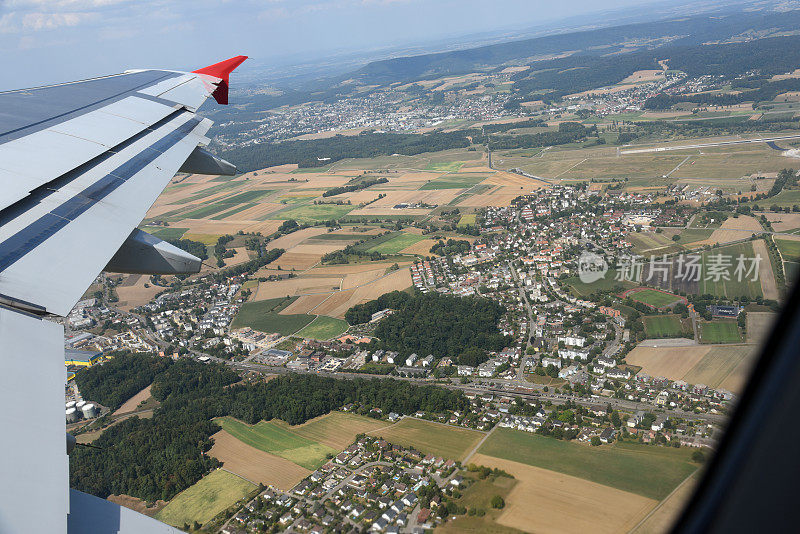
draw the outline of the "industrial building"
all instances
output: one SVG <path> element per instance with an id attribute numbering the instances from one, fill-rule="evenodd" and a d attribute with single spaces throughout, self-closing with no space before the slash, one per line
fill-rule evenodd
<path id="1" fill-rule="evenodd" d="M 65 366 L 74 366 L 89 367 L 99 362 L 102 357 L 102 352 L 94 351 L 84 351 L 67 348 L 65 350 Z"/>

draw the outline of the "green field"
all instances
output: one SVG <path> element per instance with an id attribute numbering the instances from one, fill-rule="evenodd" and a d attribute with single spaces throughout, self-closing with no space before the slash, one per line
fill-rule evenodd
<path id="1" fill-rule="evenodd" d="M 633 300 L 658 308 L 664 307 L 674 303 L 679 300 L 678 296 L 673 294 L 649 289 L 646 289 L 630 295 L 629 297 Z"/>
<path id="2" fill-rule="evenodd" d="M 743 272 L 740 282 L 735 271 L 737 266 L 737 259 L 741 254 L 746 259 L 744 265 L 746 271 L 750 264 L 747 259 L 753 258 L 755 254 L 751 242 L 745 242 L 708 251 L 702 253 L 703 269 L 703 277 L 699 285 L 700 293 L 726 297 L 738 297 L 745 296 L 752 299 L 763 296 L 760 280 L 752 281 L 752 276 L 746 277 Z M 719 254 L 730 256 L 729 279 L 727 280 L 721 277 L 717 280 L 711 279 L 707 280 L 709 265 L 713 262 L 712 257 Z M 769 258 L 762 258 L 762 262 L 768 262 Z"/>
<path id="3" fill-rule="evenodd" d="M 797 261 L 800 257 L 800 241 L 796 241 L 776 238 L 774 240 L 784 260 L 789 261 Z"/>
<path id="4" fill-rule="evenodd" d="M 646 333 L 646 337 L 652 339 L 678 337 L 692 337 L 692 333 L 683 327 L 680 315 L 667 315 L 665 316 L 647 316 L 643 318 Z"/>
<path id="5" fill-rule="evenodd" d="M 425 170 L 429 170 L 447 172 L 454 172 L 459 170 L 464 164 L 463 162 L 455 161 L 451 161 L 447 162 L 432 162 L 428 164 L 425 168 Z"/>
<path id="6" fill-rule="evenodd" d="M 289 299 L 279 298 L 244 303 L 231 324 L 232 329 L 247 327 L 266 333 L 276 332 L 285 335 L 293 334 L 310 323 L 315 317 L 305 314 L 298 314 L 282 315 L 278 313 L 298 298 L 293 297 Z"/>
<path id="7" fill-rule="evenodd" d="M 690 228 L 681 230 L 679 244 L 685 245 L 690 243 L 707 239 L 710 237 L 714 230 L 711 228 Z"/>
<path id="8" fill-rule="evenodd" d="M 261 450 L 281 457 L 310 470 L 315 470 L 327 461 L 326 455 L 330 454 L 334 455 L 340 451 L 303 437 L 278 424 L 262 421 L 252 426 L 246 424 L 231 417 L 224 417 L 214 420 L 227 432 L 246 444 Z"/>
<path id="9" fill-rule="evenodd" d="M 207 475 L 199 481 L 173 498 L 170 503 L 155 515 L 156 519 L 180 528 L 186 523 L 192 524 L 195 520 L 201 524 L 205 523 L 240 499 L 246 497 L 258 487 L 240 477 L 219 468 Z"/>
<path id="10" fill-rule="evenodd" d="M 212 220 L 221 220 L 240 212 L 253 207 L 257 205 L 257 203 L 247 203 L 237 207 L 233 209 L 211 217 Z"/>
<path id="11" fill-rule="evenodd" d="M 497 428 L 479 449 L 480 453 L 555 471 L 658 500 L 665 498 L 675 487 L 698 467 L 690 462 L 691 451 L 684 448 L 679 449 L 618 442 L 611 446 L 592 447 L 506 428 Z"/>
<path id="12" fill-rule="evenodd" d="M 180 239 L 187 230 L 188 232 L 188 228 L 165 227 L 158 230 L 152 231 L 148 229 L 143 230 L 161 239 L 166 240 L 171 240 Z"/>
<path id="13" fill-rule="evenodd" d="M 437 423 L 406 417 L 396 424 L 372 433 L 392 443 L 407 447 L 412 447 L 424 453 L 460 461 L 480 440 L 486 434 L 470 429 L 454 427 Z"/>
<path id="14" fill-rule="evenodd" d="M 199 192 L 188 197 L 182 198 L 170 203 L 170 205 L 179 205 L 192 203 L 197 201 L 201 201 L 217 193 L 243 185 L 243 182 L 239 181 L 237 182 L 228 182 L 206 188 Z"/>
<path id="15" fill-rule="evenodd" d="M 371 236 L 368 235 L 358 234 L 329 233 L 323 234 L 312 237 L 310 240 L 317 241 L 356 241 L 365 239 Z"/>
<path id="16" fill-rule="evenodd" d="M 303 222 L 316 222 L 337 219 L 344 216 L 356 207 L 351 205 L 323 204 L 315 205 L 311 204 L 281 211 L 276 214 L 271 214 L 269 218 L 281 220 L 293 219 Z"/>
<path id="17" fill-rule="evenodd" d="M 320 315 L 296 334 L 300 337 L 314 339 L 324 341 L 339 336 L 345 332 L 349 326 L 347 322 L 343 320 Z"/>
<path id="18" fill-rule="evenodd" d="M 384 241 L 370 247 L 367 251 L 372 252 L 378 252 L 382 254 L 397 254 L 402 250 L 426 238 L 418 234 L 400 233 L 391 235 L 390 239 Z"/>
<path id="19" fill-rule="evenodd" d="M 485 173 L 464 173 L 460 174 L 448 174 L 433 180 L 420 187 L 419 190 L 431 190 L 454 189 L 463 189 L 471 187 L 486 179 L 489 175 Z"/>
<path id="20" fill-rule="evenodd" d="M 700 323 L 700 338 L 702 343 L 712 344 L 733 343 L 742 343 L 742 338 L 736 321 L 726 320 L 716 320 L 709 322 L 704 321 Z"/>
<path id="21" fill-rule="evenodd" d="M 473 213 L 463 214 L 460 218 L 458 225 L 460 226 L 469 225 L 475 225 L 476 221 L 477 214 Z"/>
<path id="22" fill-rule="evenodd" d="M 562 285 L 571 288 L 573 294 L 577 297 L 584 297 L 598 291 L 612 291 L 619 292 L 636 287 L 635 283 L 625 280 L 619 281 L 615 279 L 617 275 L 617 271 L 610 267 L 604 278 L 588 284 L 583 282 L 577 277 L 570 277 L 565 280 Z"/>

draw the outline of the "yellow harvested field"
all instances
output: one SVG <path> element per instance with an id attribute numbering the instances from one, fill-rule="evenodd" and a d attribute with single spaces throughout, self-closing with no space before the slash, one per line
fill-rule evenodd
<path id="1" fill-rule="evenodd" d="M 319 266 L 307 272 L 308 275 L 325 276 L 344 276 L 348 274 L 360 273 L 380 269 L 385 270 L 394 264 L 388 262 L 376 263 L 368 262 L 362 263 L 338 265 L 331 265 Z M 411 262 L 398 262 L 401 267 L 409 265 Z"/>
<path id="2" fill-rule="evenodd" d="M 154 298 L 157 293 L 165 289 L 150 282 L 150 277 L 145 275 L 128 275 L 121 285 L 115 289 L 119 298 L 117 306 L 123 310 L 128 311 L 134 308 L 145 304 Z M 150 287 L 144 287 L 146 283 Z"/>
<path id="3" fill-rule="evenodd" d="M 754 233 L 763 230 L 760 224 L 754 217 L 741 215 L 736 218 L 731 217 L 725 220 L 719 228 L 715 229 L 711 236 L 707 239 L 693 243 L 693 245 L 699 246 L 707 244 L 711 245 L 715 244 L 731 242 L 748 238 Z"/>
<path id="4" fill-rule="evenodd" d="M 659 69 L 655 69 L 653 70 L 642 70 L 636 71 L 621 81 L 622 84 L 630 83 L 647 82 L 656 81 L 664 78 L 664 71 Z"/>
<path id="5" fill-rule="evenodd" d="M 151 384 L 133 396 L 124 403 L 112 414 L 114 416 L 134 411 L 140 403 L 150 398 L 152 384 Z"/>
<path id="6" fill-rule="evenodd" d="M 328 446 L 337 450 L 343 450 L 353 443 L 358 434 L 377 430 L 389 426 L 386 422 L 354 414 L 335 411 L 308 421 L 300 425 L 290 426 L 279 419 L 272 422 L 284 427 L 294 433 L 311 440 Z"/>
<path id="7" fill-rule="evenodd" d="M 321 293 L 323 294 L 301 296 L 284 309 L 278 313 L 283 315 L 309 313 L 333 294 L 331 293 Z"/>
<path id="8" fill-rule="evenodd" d="M 431 255 L 430 249 L 438 242 L 433 239 L 424 239 L 400 251 L 403 254 L 410 254 Z"/>
<path id="9" fill-rule="evenodd" d="M 322 254 L 312 254 L 304 253 L 286 252 L 280 257 L 268 265 L 268 267 L 273 268 L 281 267 L 285 271 L 294 269 L 298 271 L 302 271 L 310 268 L 320 262 Z"/>
<path id="10" fill-rule="evenodd" d="M 236 474 L 256 484 L 260 483 L 273 486 L 283 491 L 287 491 L 312 472 L 286 459 L 268 453 L 242 442 L 223 429 L 212 436 L 214 444 L 208 454 L 223 462 L 223 468 Z"/>
<path id="11" fill-rule="evenodd" d="M 658 505 L 658 507 L 642 522 L 632 530 L 632 534 L 665 534 L 671 531 L 672 525 L 677 518 L 692 495 L 697 483 L 697 479 L 696 474 L 693 474 L 678 487 L 674 492 Z"/>
<path id="12" fill-rule="evenodd" d="M 691 384 L 704 384 L 713 388 L 720 388 L 736 393 L 741 392 L 757 353 L 757 345 L 739 345 L 709 346 L 672 347 L 637 347 L 627 355 L 626 360 L 628 364 L 642 367 L 642 371 L 654 377 L 661 376 L 674 380 L 683 380 Z"/>
<path id="13" fill-rule="evenodd" d="M 259 221 L 235 220 L 188 219 L 184 219 L 170 225 L 181 228 L 184 227 L 189 228 L 188 233 L 221 235 L 228 234 L 234 235 L 240 230 L 250 233 L 261 232 L 266 235 L 275 232 L 283 221 Z"/>
<path id="14" fill-rule="evenodd" d="M 506 498 L 506 505 L 497 520 L 498 524 L 528 532 L 547 533 L 610 533 L 626 532 L 636 525 L 657 504 L 655 500 L 578 478 L 512 461 L 477 454 L 471 458 L 470 463 L 501 469 L 515 476 L 517 483 Z"/>
<path id="15" fill-rule="evenodd" d="M 327 233 L 327 229 L 323 227 L 311 227 L 293 232 L 274 240 L 269 243 L 269 248 L 282 248 L 288 251 L 304 241 L 312 237 Z"/>
<path id="16" fill-rule="evenodd" d="M 403 268 L 380 279 L 355 289 L 336 293 L 314 310 L 315 314 L 327 315 L 332 317 L 343 318 L 346 311 L 353 306 L 376 298 L 385 293 L 396 290 L 402 290 L 410 287 L 412 283 L 409 269 Z"/>
<path id="17" fill-rule="evenodd" d="M 776 279 L 769 258 L 769 254 L 764 240 L 760 239 L 752 242 L 753 249 L 755 256 L 761 258 L 759 265 L 759 280 L 764 298 L 769 299 L 778 300 L 779 294 Z"/>
<path id="18" fill-rule="evenodd" d="M 795 229 L 800 227 L 800 213 L 773 213 L 769 212 L 764 214 L 776 232 L 783 232 Z M 762 215 L 760 212 L 758 216 Z"/>
<path id="19" fill-rule="evenodd" d="M 353 289 L 376 280 L 385 274 L 385 269 L 376 269 L 369 271 L 365 271 L 358 273 L 349 274 L 345 275 L 342 284 L 342 290 Z"/>
<path id="20" fill-rule="evenodd" d="M 296 245 L 289 250 L 290 253 L 301 254 L 321 255 L 343 249 L 346 245 L 346 242 L 340 242 L 312 243 L 305 243 Z"/>
<path id="21" fill-rule="evenodd" d="M 653 377 L 661 376 L 675 380 L 680 380 L 711 350 L 711 346 L 665 347 L 650 347 L 636 346 L 626 357 L 626 362 L 631 365 L 641 366 L 643 371 Z"/>
<path id="22" fill-rule="evenodd" d="M 748 343 L 752 343 L 761 344 L 769 334 L 777 314 L 773 312 L 747 312 L 746 317 L 746 325 L 747 339 Z"/>
<path id="23" fill-rule="evenodd" d="M 457 204 L 458 207 L 487 207 L 489 206 L 502 207 L 510 206 L 513 199 L 521 195 L 528 194 L 546 185 L 547 184 L 531 181 L 527 186 L 502 186 L 486 193 L 469 196 Z"/>
<path id="24" fill-rule="evenodd" d="M 226 267 L 238 265 L 246 262 L 250 260 L 249 251 L 244 247 L 236 247 L 232 249 L 236 252 L 234 256 L 230 258 L 225 258 Z"/>
<path id="25" fill-rule="evenodd" d="M 313 278 L 301 277 L 299 278 L 293 278 L 277 281 L 259 283 L 259 287 L 253 300 L 263 300 L 282 297 L 316 293 L 329 293 L 340 286 L 341 279 L 332 277 L 328 278 Z"/>

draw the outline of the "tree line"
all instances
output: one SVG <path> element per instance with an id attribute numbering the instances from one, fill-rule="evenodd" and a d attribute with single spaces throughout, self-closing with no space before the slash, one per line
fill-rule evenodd
<path id="1" fill-rule="evenodd" d="M 374 185 L 382 183 L 387 183 L 388 179 L 384 177 L 379 178 L 369 178 L 355 184 L 341 186 L 332 188 L 325 191 L 322 195 L 324 197 L 332 196 L 368 188 Z"/>

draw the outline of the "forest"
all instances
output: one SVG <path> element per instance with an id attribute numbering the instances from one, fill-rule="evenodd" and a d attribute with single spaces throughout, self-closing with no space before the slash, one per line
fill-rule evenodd
<path id="1" fill-rule="evenodd" d="M 469 252 L 471 248 L 471 243 L 466 240 L 462 240 L 448 239 L 447 242 L 440 240 L 431 247 L 430 252 L 439 255 L 465 254 Z"/>
<path id="2" fill-rule="evenodd" d="M 93 444 L 100 449 L 77 447 L 70 456 L 70 486 L 103 498 L 113 494 L 126 494 L 151 502 L 159 499 L 168 500 L 221 464 L 205 454 L 214 445 L 211 436 L 221 428 L 211 420 L 215 417 L 230 415 L 251 424 L 264 420 L 279 418 L 291 424 L 299 424 L 350 403 L 405 414 L 421 410 L 435 412 L 466 409 L 469 403 L 462 393 L 434 386 L 417 386 L 408 382 L 391 379 L 369 379 L 340 380 L 312 375 L 287 374 L 266 382 L 243 383 L 235 372 L 220 364 L 204 364 L 186 358 L 168 365 L 153 378 L 152 396 L 162 403 L 150 419 L 130 418 L 105 430 Z M 118 355 L 117 360 L 127 363 L 110 373 L 105 365 L 98 366 L 94 378 L 98 387 L 113 390 L 117 382 L 134 382 L 142 368 L 150 369 L 159 359 L 152 355 Z"/>
<path id="3" fill-rule="evenodd" d="M 352 192 L 368 188 L 374 185 L 382 183 L 387 183 L 388 179 L 384 177 L 379 178 L 372 178 L 366 179 L 358 183 L 354 184 L 331 188 L 325 191 L 322 195 L 324 197 L 332 196 L 345 193 Z"/>
<path id="4" fill-rule="evenodd" d="M 76 374 L 75 381 L 83 397 L 99 403 L 113 411 L 120 407 L 125 401 L 152 383 L 155 376 L 164 371 L 173 361 L 162 358 L 157 359 L 145 354 L 131 354 L 115 352 L 108 355 L 110 359 L 101 364 L 83 369 Z"/>
<path id="5" fill-rule="evenodd" d="M 404 355 L 415 353 L 422 355 L 432 354 L 436 357 L 449 356 L 463 365 L 477 365 L 487 359 L 486 352 L 502 350 L 510 340 L 499 333 L 497 326 L 499 320 L 505 312 L 504 307 L 488 299 L 469 297 L 463 298 L 435 293 L 407 293 L 396 291 L 382 295 L 377 299 L 350 308 L 344 315 L 349 324 L 368 323 L 372 314 L 386 308 L 396 310 L 393 314 L 381 320 L 374 333 L 380 340 L 373 341 L 374 347 L 397 351 Z"/>
<path id="6" fill-rule="evenodd" d="M 413 155 L 456 148 L 467 148 L 471 143 L 464 132 L 432 132 L 425 134 L 365 133 L 354 136 L 344 136 L 340 135 L 323 139 L 286 141 L 279 143 L 266 143 L 229 150 L 219 154 L 223 157 L 236 162 L 241 172 L 247 172 L 281 164 L 294 163 L 306 168 L 323 166 L 347 158 L 366 158 L 392 154 Z"/>

